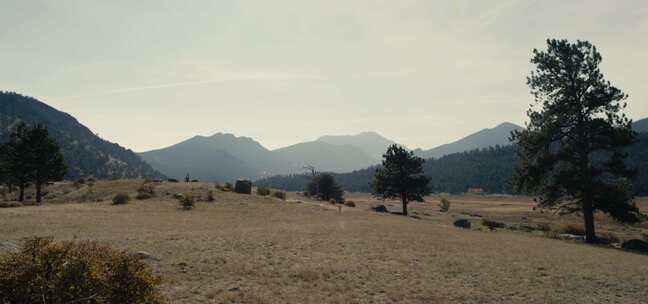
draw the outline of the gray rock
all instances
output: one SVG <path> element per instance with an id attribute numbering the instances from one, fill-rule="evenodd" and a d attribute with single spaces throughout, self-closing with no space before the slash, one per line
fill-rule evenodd
<path id="1" fill-rule="evenodd" d="M 640 252 L 646 254 L 648 254 L 648 242 L 641 240 L 637 239 L 633 239 L 631 240 L 626 241 L 620 246 L 624 249 L 627 250 Z"/>
<path id="2" fill-rule="evenodd" d="M 0 254 L 5 253 L 16 253 L 20 251 L 19 247 L 15 244 L 11 242 L 7 241 L 0 241 Z"/>
<path id="3" fill-rule="evenodd" d="M 471 228 L 471 222 L 467 219 L 458 219 L 453 223 L 454 225 L 455 226 L 460 228 L 469 229 Z"/>
<path id="4" fill-rule="evenodd" d="M 379 205 L 377 206 L 372 208 L 375 212 L 386 213 L 388 212 L 387 208 L 383 205 Z"/>

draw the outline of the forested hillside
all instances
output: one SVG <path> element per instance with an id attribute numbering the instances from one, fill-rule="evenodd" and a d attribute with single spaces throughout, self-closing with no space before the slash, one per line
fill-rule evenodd
<path id="1" fill-rule="evenodd" d="M 488 193 L 511 193 L 509 180 L 517 163 L 516 146 L 498 146 L 489 148 L 475 150 L 447 155 L 438 159 L 427 159 L 424 165 L 425 174 L 430 177 L 434 192 L 443 192 L 458 193 L 463 192 L 472 187 L 481 188 Z M 634 185 L 635 195 L 648 196 L 648 133 L 639 133 L 639 142 L 629 149 L 628 163 L 639 172 Z M 341 186 L 347 191 L 369 192 L 371 189 L 370 185 L 376 166 L 365 169 L 343 174 L 333 174 Z M 302 175 L 274 176 L 257 182 L 258 183 L 294 191 L 303 191 L 310 178 L 306 173 Z"/>
<path id="2" fill-rule="evenodd" d="M 68 168 L 66 178 L 75 179 L 84 176 L 91 176 L 108 179 L 116 178 L 161 177 L 160 173 L 153 169 L 136 154 L 130 150 L 100 138 L 70 115 L 55 109 L 33 98 L 10 92 L 0 92 L 0 141 L 5 142 L 11 129 L 16 123 L 22 121 L 30 125 L 41 124 L 48 127 L 50 134 L 60 146 Z"/>

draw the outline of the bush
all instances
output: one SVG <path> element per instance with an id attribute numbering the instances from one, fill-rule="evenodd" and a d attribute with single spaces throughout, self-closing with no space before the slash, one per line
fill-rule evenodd
<path id="1" fill-rule="evenodd" d="M 179 199 L 180 207 L 185 210 L 190 210 L 194 208 L 195 202 L 193 196 L 189 194 L 185 194 Z"/>
<path id="2" fill-rule="evenodd" d="M 240 179 L 236 181 L 234 188 L 234 192 L 242 194 L 251 194 L 252 192 L 252 182 L 248 180 L 242 179 Z"/>
<path id="3" fill-rule="evenodd" d="M 179 181 L 178 179 L 170 178 L 166 180 L 169 182 L 172 183 L 178 183 Z"/>
<path id="4" fill-rule="evenodd" d="M 547 232 L 552 230 L 550 224 L 546 223 L 537 223 L 535 227 L 536 229 L 545 232 Z"/>
<path id="5" fill-rule="evenodd" d="M 343 204 L 348 207 L 355 208 L 356 206 L 355 202 L 351 201 L 347 201 Z"/>
<path id="6" fill-rule="evenodd" d="M 155 196 L 155 192 L 153 186 L 149 184 L 143 184 L 137 189 L 138 195 L 137 193 L 136 199 L 141 200 L 143 200 L 151 198 Z"/>
<path id="7" fill-rule="evenodd" d="M 13 202 L 0 202 L 0 208 L 11 208 L 22 207 L 23 205 L 23 204 L 19 202 L 15 202 L 11 201 Z"/>
<path id="8" fill-rule="evenodd" d="M 257 195 L 263 196 L 267 196 L 271 194 L 271 189 L 268 187 L 257 187 L 257 192 L 256 190 Z"/>
<path id="9" fill-rule="evenodd" d="M 118 193 L 113 197 L 112 202 L 113 205 L 119 205 L 126 204 L 130 201 L 130 197 L 128 194 L 124 193 Z"/>
<path id="10" fill-rule="evenodd" d="M 498 228 L 505 228 L 506 226 L 504 223 L 486 219 L 482 219 L 482 225 L 492 230 Z"/>
<path id="11" fill-rule="evenodd" d="M 210 189 L 207 193 L 207 200 L 208 202 L 212 202 L 215 201 L 214 192 L 211 190 Z"/>
<path id="12" fill-rule="evenodd" d="M 454 221 L 453 225 L 460 228 L 466 229 L 470 229 L 471 227 L 471 222 L 467 219 L 459 219 L 455 221 Z"/>
<path id="13" fill-rule="evenodd" d="M 450 208 L 451 202 L 446 198 L 441 198 L 439 205 L 440 209 L 440 212 L 448 212 Z"/>
<path id="14" fill-rule="evenodd" d="M 81 242 L 54 242 L 50 239 L 34 238 L 24 242 L 20 251 L 0 258 L 0 303 L 134 303 L 165 303 L 157 289 L 161 279 L 153 275 L 149 267 L 131 254 L 89 241 Z"/>
<path id="15" fill-rule="evenodd" d="M 231 183 L 227 182 L 226 182 L 224 186 L 224 190 L 227 191 L 232 191 L 233 189 L 233 187 Z"/>
<path id="16" fill-rule="evenodd" d="M 286 193 L 282 191 L 277 191 L 273 193 L 273 197 L 283 200 L 286 200 Z"/>
<path id="17" fill-rule="evenodd" d="M 571 224 L 567 224 L 560 229 L 560 232 L 564 234 L 581 235 L 585 235 L 585 231 L 584 228 L 578 225 Z"/>

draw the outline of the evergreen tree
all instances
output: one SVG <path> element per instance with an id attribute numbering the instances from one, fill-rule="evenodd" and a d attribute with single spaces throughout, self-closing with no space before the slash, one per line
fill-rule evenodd
<path id="1" fill-rule="evenodd" d="M 343 195 L 344 193 L 342 189 L 337 183 L 333 175 L 328 173 L 322 173 L 324 174 L 317 175 L 312 178 L 312 180 L 307 187 L 308 191 L 313 195 L 316 195 L 322 200 L 328 201 L 332 199 L 338 202 L 342 202 L 344 198 Z"/>
<path id="2" fill-rule="evenodd" d="M 51 181 L 57 181 L 63 179 L 66 173 L 66 166 L 61 152 L 59 147 L 56 143 L 49 135 L 47 128 L 38 125 L 28 130 L 24 143 L 28 148 L 28 152 L 25 156 L 29 174 L 36 188 L 36 202 L 40 203 L 42 199 L 42 186 Z"/>
<path id="3" fill-rule="evenodd" d="M 626 156 L 624 149 L 636 142 L 636 134 L 632 131 L 631 122 L 622 112 L 626 105 L 627 95 L 604 79 L 599 67 L 602 57 L 595 47 L 585 40 L 571 43 L 566 40 L 547 40 L 547 51 L 534 50 L 531 62 L 537 66 L 526 80 L 537 103 L 528 111 L 529 120 L 526 130 L 514 132 L 512 138 L 518 145 L 520 162 L 514 177 L 514 185 L 518 191 L 537 193 L 538 205 L 544 208 L 555 208 L 562 214 L 582 212 L 587 242 L 595 242 L 594 211 L 599 210 L 620 221 L 631 223 L 640 221 L 644 217 L 634 203 L 631 191 L 631 182 L 634 172 L 626 167 L 624 160 Z"/>
<path id="4" fill-rule="evenodd" d="M 387 151 L 383 156 L 382 166 L 377 169 L 374 176 L 373 187 L 373 194 L 378 197 L 385 198 L 397 198 L 401 200 L 403 208 L 403 215 L 408 215 L 407 206 L 409 201 L 423 201 L 423 196 L 430 194 L 429 180 L 423 173 L 423 163 L 425 162 L 422 158 L 414 156 L 413 152 L 405 150 L 404 148 L 394 144 L 389 147 Z"/>
<path id="5" fill-rule="evenodd" d="M 24 197 L 25 189 L 28 185 L 32 177 L 30 174 L 29 161 L 26 156 L 29 155 L 29 146 L 26 141 L 29 131 L 27 125 L 21 122 L 15 126 L 9 136 L 9 140 L 4 147 L 4 152 L 5 158 L 4 171 L 7 175 L 6 179 L 8 184 L 17 186 L 19 191 L 18 198 L 20 202 L 24 201 Z"/>

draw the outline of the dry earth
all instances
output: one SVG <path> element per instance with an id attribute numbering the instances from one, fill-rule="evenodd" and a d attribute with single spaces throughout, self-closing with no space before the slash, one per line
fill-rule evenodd
<path id="1" fill-rule="evenodd" d="M 357 202 L 358 208 L 338 208 L 325 203 L 310 202 L 293 193 L 287 201 L 270 198 L 216 191 L 215 202 L 198 202 L 194 210 L 182 212 L 171 195 L 177 192 L 192 192 L 203 197 L 213 185 L 198 183 L 158 184 L 156 198 L 118 206 L 110 205 L 109 199 L 117 191 L 133 193 L 141 181 L 113 181 L 75 187 L 60 185 L 51 188 L 51 202 L 41 206 L 0 209 L 0 239 L 15 242 L 34 236 L 51 236 L 57 239 L 90 239 L 108 243 L 120 248 L 151 253 L 156 258 L 147 260 L 157 274 L 165 278 L 162 290 L 173 303 L 646 303 L 648 298 L 648 256 L 569 241 L 556 240 L 529 233 L 511 231 L 463 230 L 452 226 L 453 219 L 460 217 L 477 219 L 481 216 L 511 222 L 549 222 L 555 225 L 574 220 L 531 211 L 531 200 L 524 198 L 451 196 L 452 205 L 450 213 L 438 213 L 438 198 L 431 197 L 428 203 L 411 205 L 412 214 L 419 218 L 372 212 L 367 209 L 378 202 L 364 194 L 350 194 L 350 199 Z M 629 237 L 648 230 L 644 227 L 625 227 L 601 218 L 603 228 Z M 386 202 L 391 211 L 400 211 L 397 202 Z"/>

